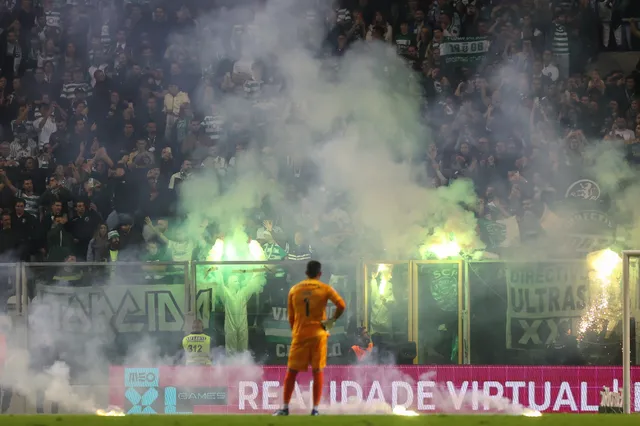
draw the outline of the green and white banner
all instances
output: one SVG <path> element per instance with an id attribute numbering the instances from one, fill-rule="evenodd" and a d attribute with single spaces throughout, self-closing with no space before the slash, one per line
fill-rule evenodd
<path id="1" fill-rule="evenodd" d="M 184 300 L 185 292 L 185 285 L 114 285 L 90 287 L 66 287 L 38 284 L 36 296 L 33 302 L 31 316 L 39 319 L 38 313 L 46 312 L 47 326 L 50 330 L 74 334 L 91 334 L 109 332 L 117 334 L 124 333 L 140 333 L 177 332 L 182 334 L 185 329 L 185 316 L 186 308 Z M 210 300 L 205 300 L 212 297 L 211 292 L 201 291 L 198 295 L 197 307 L 211 306 Z"/>
<path id="2" fill-rule="evenodd" d="M 508 263 L 505 268 L 508 305 L 507 311 L 506 338 L 508 349 L 543 349 L 555 341 L 564 327 L 576 331 L 581 317 L 586 311 L 590 299 L 588 270 L 584 262 L 561 263 L 557 262 L 541 262 L 539 263 Z"/>

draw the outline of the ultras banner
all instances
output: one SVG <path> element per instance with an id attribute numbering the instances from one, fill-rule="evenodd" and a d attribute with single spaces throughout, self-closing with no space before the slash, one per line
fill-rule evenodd
<path id="1" fill-rule="evenodd" d="M 360 367 L 330 366 L 325 371 L 324 404 L 330 404 L 330 412 L 366 412 L 363 408 L 385 403 L 394 406 L 399 405 L 422 412 L 452 412 L 465 413 L 498 412 L 505 407 L 505 403 L 495 403 L 501 398 L 544 412 L 562 412 L 589 413 L 597 412 L 602 388 L 606 386 L 615 392 L 622 384 L 622 368 L 616 367 L 492 366 L 410 366 L 401 367 L 365 366 Z M 150 368 L 133 367 L 112 367 L 110 373 L 110 404 L 121 407 L 129 414 L 142 413 L 155 414 L 218 413 L 256 414 L 270 412 L 279 408 L 281 390 L 286 368 L 277 366 L 263 367 L 168 367 Z M 292 405 L 305 410 L 310 409 L 311 374 L 299 375 L 299 384 L 295 390 Z M 632 411 L 640 413 L 640 368 L 632 368 Z"/>

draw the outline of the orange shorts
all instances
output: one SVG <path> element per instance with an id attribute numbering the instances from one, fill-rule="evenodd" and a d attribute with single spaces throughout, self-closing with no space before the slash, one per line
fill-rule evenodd
<path id="1" fill-rule="evenodd" d="M 288 359 L 288 368 L 297 371 L 306 371 L 310 364 L 313 370 L 321 370 L 326 367 L 327 357 L 327 344 L 328 336 L 324 336 L 313 337 L 303 340 L 293 341 L 290 348 Z"/>

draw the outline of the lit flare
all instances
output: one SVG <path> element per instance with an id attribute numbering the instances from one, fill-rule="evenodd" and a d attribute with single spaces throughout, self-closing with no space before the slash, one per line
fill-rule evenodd
<path id="1" fill-rule="evenodd" d="M 391 412 L 395 415 L 409 417 L 413 417 L 421 415 L 417 412 L 412 410 L 408 410 L 404 407 L 400 405 L 396 405 Z"/>
<path id="2" fill-rule="evenodd" d="M 106 410 L 100 409 L 96 410 L 96 415 L 101 416 L 111 416 L 118 417 L 125 416 L 125 413 L 120 409 L 116 407 L 112 408 L 110 408 Z"/>
<path id="3" fill-rule="evenodd" d="M 419 250 L 422 258 L 426 259 L 433 255 L 438 259 L 441 260 L 459 256 L 462 250 L 462 247 L 453 233 L 447 233 L 441 230 L 439 230 L 434 233 Z"/>
<path id="4" fill-rule="evenodd" d="M 379 293 L 381 296 L 385 294 L 386 286 L 387 288 L 388 280 L 387 275 L 389 275 L 390 269 L 389 265 L 383 264 L 378 264 L 377 274 L 380 278 L 379 289 Z"/>
<path id="5" fill-rule="evenodd" d="M 208 260 L 217 262 L 221 261 L 223 256 L 224 250 L 224 241 L 221 239 L 217 239 L 214 244 L 210 250 L 208 257 Z"/>
<path id="6" fill-rule="evenodd" d="M 622 260 L 619 255 L 610 249 L 606 249 L 599 252 L 594 253 L 589 261 L 591 267 L 595 272 L 597 277 L 602 280 L 608 280 L 622 262 Z"/>
<path id="7" fill-rule="evenodd" d="M 608 317 L 616 317 L 611 312 L 614 307 L 610 305 L 610 300 L 615 293 L 620 289 L 616 286 L 618 279 L 615 274 L 619 273 L 622 262 L 621 258 L 617 253 L 610 249 L 606 249 L 591 253 L 587 257 L 587 262 L 590 269 L 594 273 L 590 274 L 590 287 L 593 292 L 591 302 L 581 320 L 578 330 L 578 338 L 582 339 L 590 328 L 594 327 L 601 326 Z"/>
<path id="8" fill-rule="evenodd" d="M 456 256 L 460 254 L 461 248 L 458 243 L 454 240 L 430 245 L 428 249 L 433 254 L 439 259 L 445 259 Z"/>
<path id="9" fill-rule="evenodd" d="M 541 417 L 542 415 L 543 414 L 539 411 L 527 408 L 523 411 L 522 416 L 529 417 Z"/>

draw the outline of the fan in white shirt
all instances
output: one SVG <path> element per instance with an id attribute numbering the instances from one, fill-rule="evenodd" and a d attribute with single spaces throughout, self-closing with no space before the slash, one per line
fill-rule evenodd
<path id="1" fill-rule="evenodd" d="M 626 124 L 626 120 L 622 117 L 618 117 L 615 122 L 613 130 L 613 135 L 622 137 L 625 141 L 629 141 L 634 140 L 636 136 L 633 130 L 627 128 Z"/>
<path id="2" fill-rule="evenodd" d="M 40 148 L 49 143 L 50 136 L 57 131 L 57 127 L 55 123 L 54 117 L 52 115 L 52 110 L 50 104 L 41 104 L 39 109 L 41 116 L 34 121 L 33 125 L 38 135 L 38 144 Z"/>

